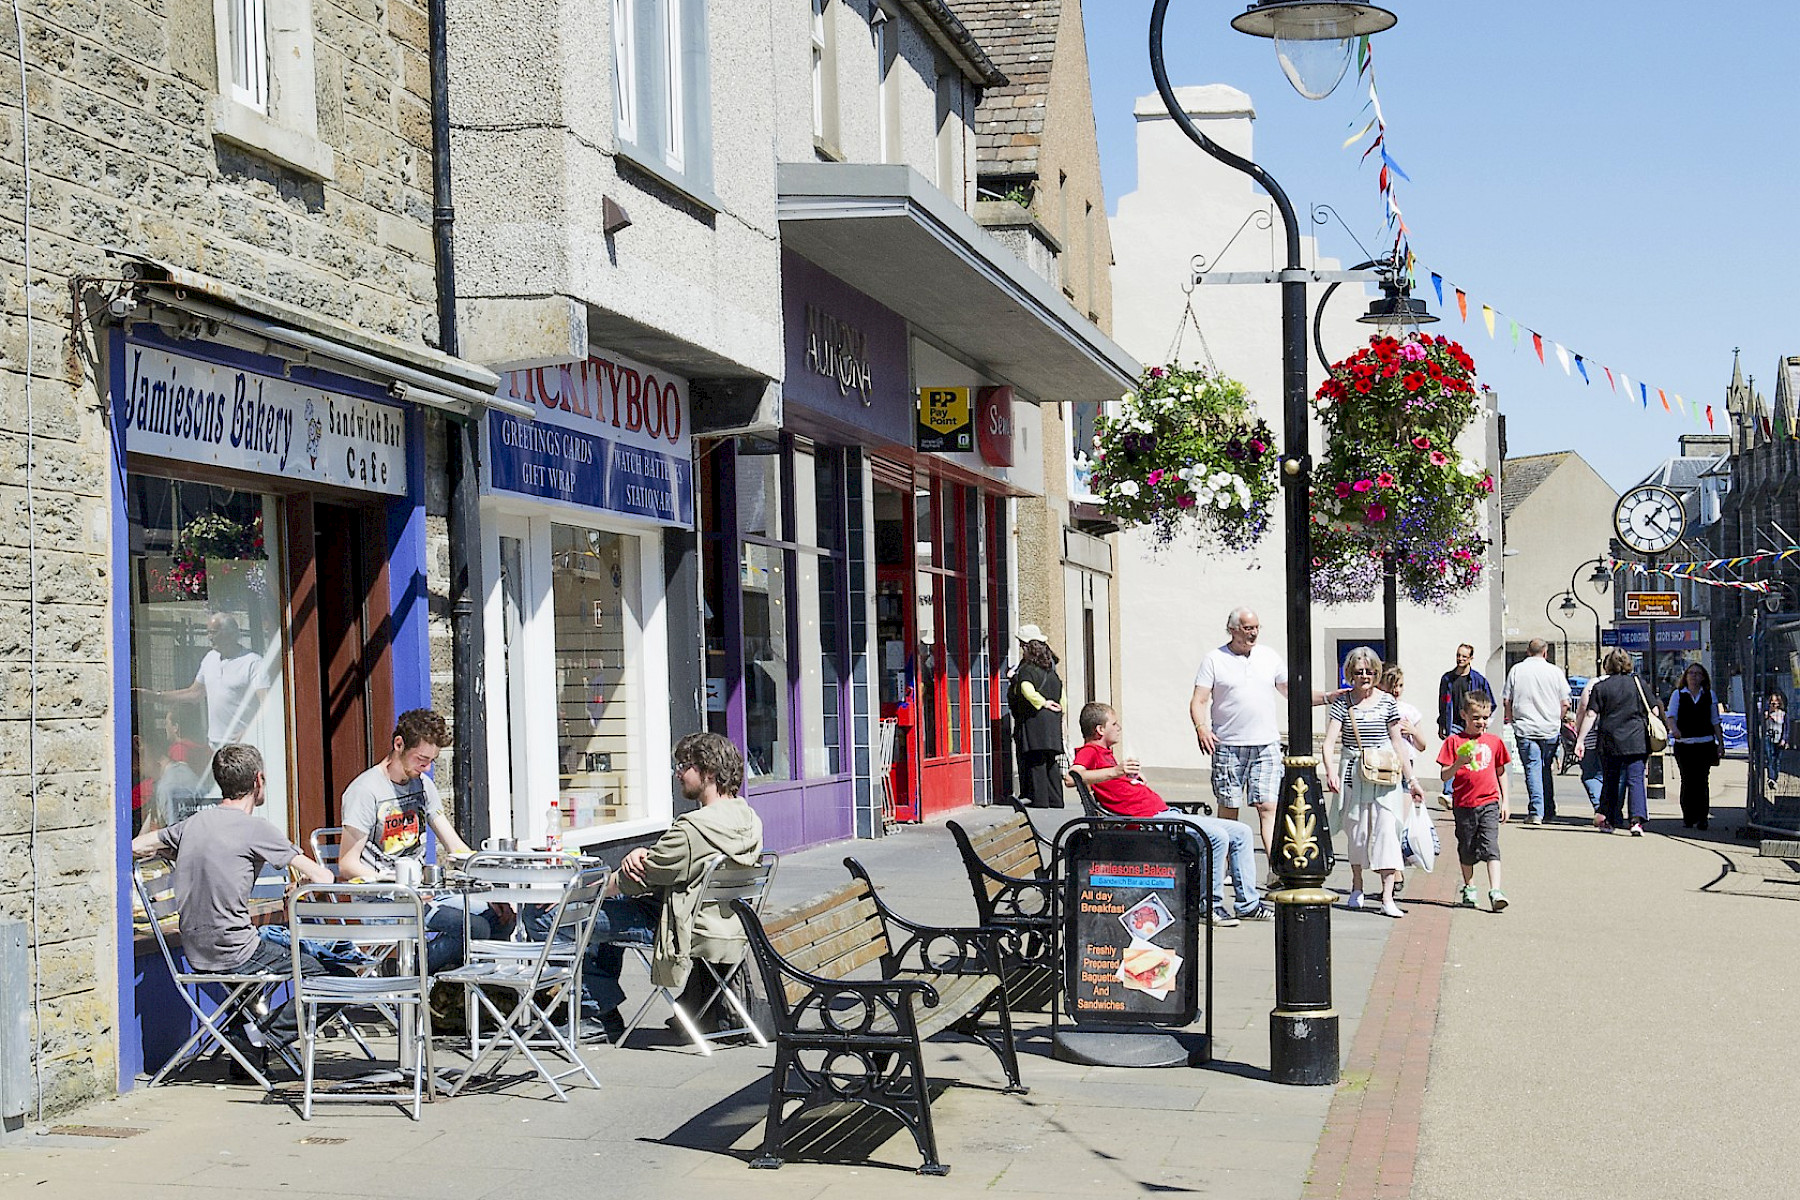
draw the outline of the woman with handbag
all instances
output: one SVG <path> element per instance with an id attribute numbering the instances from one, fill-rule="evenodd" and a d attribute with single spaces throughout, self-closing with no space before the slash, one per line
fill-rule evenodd
<path id="1" fill-rule="evenodd" d="M 1608 675 L 1592 687 L 1580 736 L 1584 740 L 1590 730 L 1597 730 L 1602 769 L 1601 807 L 1595 818 L 1596 830 L 1607 833 L 1623 832 L 1626 790 L 1629 794 L 1631 836 L 1642 836 L 1647 818 L 1645 772 L 1648 755 L 1662 746 L 1654 744 L 1653 729 L 1666 739 L 1666 729 L 1655 713 L 1627 652 L 1614 648 L 1603 662 Z"/>
<path id="2" fill-rule="evenodd" d="M 1382 664 L 1371 648 L 1359 646 L 1348 654 L 1344 670 L 1351 689 L 1332 703 L 1323 749 L 1326 788 L 1342 797 L 1342 825 L 1345 830 L 1353 885 L 1346 907 L 1363 908 L 1363 870 L 1374 870 L 1381 880 L 1380 912 L 1392 918 L 1404 916 L 1394 897 L 1395 878 L 1403 865 L 1400 832 L 1409 794 L 1415 802 L 1423 799 L 1402 740 L 1402 719 L 1394 698 L 1377 687 Z"/>
<path id="3" fill-rule="evenodd" d="M 1722 706 L 1717 703 L 1711 690 L 1709 673 L 1700 663 L 1692 663 L 1683 672 L 1682 686 L 1674 692 L 1668 709 L 1674 754 L 1681 775 L 1680 798 L 1684 827 L 1707 830 L 1710 808 L 1710 770 L 1721 761 L 1723 751 Z"/>
<path id="4" fill-rule="evenodd" d="M 1022 649 L 1021 660 L 1009 683 L 1008 702 L 1013 721 L 1020 799 L 1033 808 L 1064 807 L 1064 785 L 1057 761 L 1064 751 L 1063 684 L 1056 670 L 1057 660 L 1038 625 L 1028 624 L 1019 629 L 1018 640 Z"/>

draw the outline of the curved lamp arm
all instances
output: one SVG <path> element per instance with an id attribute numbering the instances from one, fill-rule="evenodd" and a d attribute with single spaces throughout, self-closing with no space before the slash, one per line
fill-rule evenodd
<path id="1" fill-rule="evenodd" d="M 1212 157 L 1249 176 L 1263 188 L 1274 201 L 1283 220 L 1288 270 L 1297 270 L 1302 268 L 1299 229 L 1295 211 L 1286 193 L 1274 179 L 1259 165 L 1215 143 L 1197 128 L 1176 97 L 1168 78 L 1164 58 L 1164 24 L 1170 0 L 1155 0 L 1149 27 L 1149 57 L 1155 85 L 1171 117 L 1186 136 Z"/>

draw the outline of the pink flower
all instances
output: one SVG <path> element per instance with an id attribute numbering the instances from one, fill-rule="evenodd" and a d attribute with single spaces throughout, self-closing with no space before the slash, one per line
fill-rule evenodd
<path id="1" fill-rule="evenodd" d="M 1252 451 L 1259 455 L 1265 452 L 1268 448 L 1266 444 L 1259 439 L 1252 439 L 1249 444 Z"/>
<path id="2" fill-rule="evenodd" d="M 1381 472 L 1376 478 L 1376 484 L 1380 487 L 1386 489 L 1392 489 L 1396 484 L 1395 478 L 1391 473 L 1385 472 Z"/>
<path id="3" fill-rule="evenodd" d="M 1366 510 L 1366 519 L 1372 522 L 1379 523 L 1387 519 L 1388 511 L 1384 505 L 1378 504 L 1370 504 Z"/>
<path id="4" fill-rule="evenodd" d="M 1160 367 L 1152 367 L 1149 372 L 1150 377 L 1158 379 L 1163 378 L 1166 373 L 1164 369 Z"/>
<path id="5" fill-rule="evenodd" d="M 1347 499 L 1351 494 L 1351 486 L 1345 482 L 1340 482 L 1335 485 L 1334 491 L 1337 499 Z"/>
<path id="6" fill-rule="evenodd" d="M 1414 343 L 1407 343 L 1400 351 L 1402 357 L 1409 361 L 1420 361 L 1427 357 L 1426 352 L 1422 347 Z"/>
<path id="7" fill-rule="evenodd" d="M 1366 479 L 1362 479 L 1355 482 L 1353 486 L 1353 490 L 1358 493 L 1363 493 L 1368 491 L 1374 486 L 1371 480 Z"/>
<path id="8" fill-rule="evenodd" d="M 1483 477 L 1479 484 L 1480 490 L 1486 493 L 1491 493 L 1493 489 L 1493 480 L 1490 474 Z"/>
<path id="9" fill-rule="evenodd" d="M 1431 451 L 1429 458 L 1433 466 L 1443 466 L 1447 464 L 1449 460 L 1445 455 L 1437 451 Z"/>
<path id="10" fill-rule="evenodd" d="M 1430 449 L 1431 444 L 1428 437 L 1422 435 L 1412 439 L 1412 445 L 1416 448 L 1422 450 Z"/>
<path id="11" fill-rule="evenodd" d="M 1183 493 L 1178 497 L 1177 502 L 1178 507 L 1183 508 L 1193 507 L 1196 502 L 1194 496 L 1190 493 Z"/>
<path id="12" fill-rule="evenodd" d="M 1154 487 L 1159 484 L 1164 474 L 1163 469 L 1158 468 L 1150 472 L 1146 481 L 1149 486 Z"/>

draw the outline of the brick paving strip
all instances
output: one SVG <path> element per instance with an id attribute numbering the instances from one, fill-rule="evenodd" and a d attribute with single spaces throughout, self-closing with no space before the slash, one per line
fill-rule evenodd
<path id="1" fill-rule="evenodd" d="M 1407 914 L 1387 942 L 1303 1191 L 1302 1200 L 1393 1200 L 1410 1196 L 1431 1047 L 1438 1013 L 1440 988 L 1460 879 L 1448 813 L 1436 813 L 1443 848 L 1433 873 L 1410 870 L 1401 903 Z M 1341 909 L 1333 914 L 1334 921 L 1390 919 Z M 1477 867 L 1478 889 L 1485 874 Z"/>

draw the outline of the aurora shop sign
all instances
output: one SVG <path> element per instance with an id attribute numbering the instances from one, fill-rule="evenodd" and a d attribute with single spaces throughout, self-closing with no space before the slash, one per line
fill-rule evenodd
<path id="1" fill-rule="evenodd" d="M 404 495 L 408 489 L 405 409 L 351 396 L 245 366 L 224 365 L 126 339 L 115 403 L 127 450 L 132 454 L 215 466 L 390 495 Z"/>

